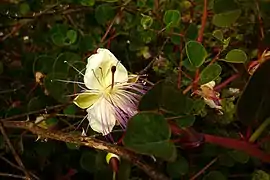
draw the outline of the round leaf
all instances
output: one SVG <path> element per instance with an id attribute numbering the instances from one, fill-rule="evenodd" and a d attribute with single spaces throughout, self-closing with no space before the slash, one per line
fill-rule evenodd
<path id="1" fill-rule="evenodd" d="M 225 13 L 215 14 L 213 18 L 212 22 L 215 26 L 222 27 L 228 27 L 230 26 L 239 18 L 241 14 L 241 10 L 235 10 L 233 11 L 227 12 Z"/>
<path id="2" fill-rule="evenodd" d="M 72 105 L 67 106 L 63 111 L 64 114 L 69 115 L 74 115 L 76 113 L 77 109 L 75 105 L 74 104 L 70 104 Z"/>
<path id="3" fill-rule="evenodd" d="M 44 83 L 45 87 L 49 94 L 51 96 L 57 100 L 58 101 L 64 103 L 66 103 L 69 99 L 67 95 L 69 94 L 67 91 L 67 87 L 66 83 L 57 81 L 60 80 L 65 80 L 66 76 L 65 74 L 57 73 L 51 73 L 47 75 L 44 81 Z"/>
<path id="4" fill-rule="evenodd" d="M 81 57 L 77 54 L 70 52 L 65 52 L 60 54 L 59 54 L 53 65 L 53 72 L 57 72 L 58 73 L 62 72 L 63 73 L 67 73 L 68 69 L 72 68 L 71 65 L 76 62 L 81 60 Z"/>
<path id="5" fill-rule="evenodd" d="M 213 171 L 209 172 L 206 176 L 204 176 L 203 180 L 227 180 L 227 179 L 221 172 L 217 171 Z"/>
<path id="6" fill-rule="evenodd" d="M 192 126 L 195 121 L 195 116 L 183 116 L 185 117 L 178 118 L 175 120 L 178 126 L 184 128 L 184 127 L 188 127 Z"/>
<path id="7" fill-rule="evenodd" d="M 252 175 L 252 180 L 270 180 L 270 175 L 264 171 L 262 170 L 256 170 Z"/>
<path id="8" fill-rule="evenodd" d="M 200 84 L 205 84 L 216 79 L 221 73 L 222 69 L 220 65 L 216 64 L 212 64 L 203 69 L 200 75 Z"/>
<path id="9" fill-rule="evenodd" d="M 221 30 L 216 30 L 213 32 L 213 36 L 217 39 L 221 41 L 223 41 L 223 38 L 224 40 L 223 34 Z"/>
<path id="10" fill-rule="evenodd" d="M 236 0 L 214 0 L 214 5 L 213 9 L 216 14 L 221 13 L 227 12 L 238 9 L 239 8 L 236 2 L 234 1 Z"/>
<path id="11" fill-rule="evenodd" d="M 247 56 L 245 52 L 239 49 L 234 49 L 229 52 L 227 54 L 224 60 L 224 61 L 232 63 L 245 63 L 247 60 Z"/>
<path id="12" fill-rule="evenodd" d="M 62 46 L 66 45 L 66 41 L 65 43 L 66 39 L 65 36 L 61 34 L 56 33 L 54 34 L 53 34 L 51 38 L 52 38 L 53 43 L 58 46 Z"/>
<path id="13" fill-rule="evenodd" d="M 247 163 L 249 159 L 249 156 L 245 153 L 240 151 L 234 150 L 229 152 L 230 155 L 234 160 L 243 164 Z"/>
<path id="14" fill-rule="evenodd" d="M 200 43 L 196 41 L 188 41 L 186 45 L 186 53 L 189 60 L 191 64 L 195 66 L 196 67 L 200 67 L 204 62 L 207 56 L 207 53 L 203 45 Z"/>
<path id="15" fill-rule="evenodd" d="M 98 6 L 97 6 L 95 10 L 95 17 L 98 23 L 102 25 L 104 25 L 108 20 L 113 19 L 111 18 L 115 16 L 115 13 L 111 5 L 106 4 L 102 4 Z"/>
<path id="16" fill-rule="evenodd" d="M 143 17 L 141 19 L 141 25 L 142 25 L 144 29 L 150 28 L 153 23 L 153 18 L 151 16 L 143 15 Z"/>
<path id="17" fill-rule="evenodd" d="M 145 112 L 141 112 L 132 117 L 129 121 L 127 127 L 126 133 L 123 140 L 124 145 L 128 148 L 132 150 L 142 154 L 151 155 L 162 158 L 169 161 L 176 159 L 176 148 L 170 140 L 171 132 L 169 127 L 164 117 L 157 113 Z"/>
<path id="18" fill-rule="evenodd" d="M 51 73 L 52 68 L 52 64 L 53 64 L 55 60 L 56 59 L 50 56 L 44 55 L 40 55 L 42 56 L 38 56 L 35 60 L 34 64 L 33 65 L 33 72 L 35 75 L 35 72 L 41 72 L 45 74 L 49 73 L 50 71 Z"/>
<path id="19" fill-rule="evenodd" d="M 89 172 L 95 172 L 96 168 L 96 154 L 92 152 L 84 152 L 81 157 L 80 160 L 80 164 L 83 169 Z"/>
<path id="20" fill-rule="evenodd" d="M 218 161 L 219 159 L 219 164 L 223 166 L 229 167 L 233 167 L 234 165 L 234 161 L 232 157 L 227 153 L 226 154 L 219 156 Z"/>
<path id="21" fill-rule="evenodd" d="M 196 40 L 198 36 L 198 28 L 196 24 L 192 23 L 188 26 L 188 29 L 186 30 L 185 37 L 186 38 L 190 40 Z"/>
<path id="22" fill-rule="evenodd" d="M 77 38 L 77 32 L 74 30 L 70 30 L 66 32 L 68 33 L 66 35 L 69 40 L 69 43 L 72 44 L 76 42 Z"/>
<path id="23" fill-rule="evenodd" d="M 30 5 L 29 7 L 28 3 L 22 3 L 21 5 L 20 3 L 19 9 L 20 7 L 20 12 L 22 15 L 26 15 L 30 10 Z"/>
<path id="24" fill-rule="evenodd" d="M 241 95 L 237 103 L 237 115 L 240 121 L 245 124 L 249 125 L 255 121 L 258 123 L 263 121 L 270 116 L 270 111 L 269 113 L 270 105 L 270 84 L 268 80 L 265 78 L 270 76 L 270 61 L 266 61 L 260 65 L 250 78 Z"/>
<path id="25" fill-rule="evenodd" d="M 188 172 L 189 167 L 188 163 L 186 159 L 180 156 L 180 158 L 179 156 L 175 162 L 172 162 L 168 163 L 166 168 L 168 173 L 171 176 L 169 177 L 175 178 L 179 178 L 184 175 Z"/>
<path id="26" fill-rule="evenodd" d="M 180 21 L 181 15 L 179 11 L 177 10 L 167 10 L 164 15 L 163 17 L 163 21 L 167 26 L 168 27 L 174 27 L 178 25 Z"/>
<path id="27" fill-rule="evenodd" d="M 81 0 L 80 3 L 85 6 L 93 6 L 95 4 L 95 0 Z"/>

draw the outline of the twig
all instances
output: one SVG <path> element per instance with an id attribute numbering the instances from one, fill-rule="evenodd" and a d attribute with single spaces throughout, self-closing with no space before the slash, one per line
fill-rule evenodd
<path id="1" fill-rule="evenodd" d="M 204 4 L 203 15 L 201 21 L 201 27 L 199 31 L 199 34 L 197 40 L 198 42 L 202 42 L 203 38 L 203 35 L 206 23 L 207 17 L 207 0 L 204 0 Z"/>
<path id="2" fill-rule="evenodd" d="M 20 179 L 26 179 L 28 178 L 18 175 L 17 175 L 6 173 L 1 173 L 0 171 L 0 176 L 8 177 Z"/>
<path id="3" fill-rule="evenodd" d="M 240 76 L 239 72 L 238 74 L 235 74 L 230 77 L 220 84 L 214 87 L 214 90 L 217 91 L 218 91 L 229 84 L 231 82 Z"/>
<path id="4" fill-rule="evenodd" d="M 24 170 L 19 166 L 16 165 L 4 157 L 2 156 L 0 156 L 0 160 L 1 159 L 11 166 L 19 170 L 23 170 L 22 171 Z M 39 180 L 39 178 L 34 174 L 30 172 L 29 173 L 30 175 L 36 179 Z"/>
<path id="5" fill-rule="evenodd" d="M 259 1 L 260 0 L 255 0 L 256 7 L 258 15 L 259 26 L 260 32 L 260 38 L 261 40 L 264 39 L 264 31 L 262 18 L 260 14 Z"/>
<path id="6" fill-rule="evenodd" d="M 212 165 L 216 162 L 218 158 L 217 157 L 215 158 L 210 162 L 203 168 L 197 173 L 192 177 L 191 176 L 190 180 L 194 180 L 202 174 Z"/>
<path id="7" fill-rule="evenodd" d="M 18 128 L 28 130 L 34 134 L 35 134 L 44 138 L 52 139 L 60 141 L 67 142 L 79 145 L 97 149 L 100 150 L 113 153 L 131 162 L 141 169 L 153 179 L 158 180 L 169 180 L 169 178 L 149 165 L 144 163 L 140 158 L 141 157 L 128 150 L 122 147 L 117 146 L 91 137 L 86 137 L 73 135 L 69 133 L 56 132 L 52 132 L 42 128 L 35 126 L 35 124 L 31 122 L 25 121 L 3 121 L 1 120 L 4 126 L 7 127 L 14 128 Z"/>
<path id="8" fill-rule="evenodd" d="M 26 179 L 30 179 L 29 180 L 31 179 L 29 174 L 26 169 L 22 161 L 17 153 L 14 148 L 7 135 L 3 126 L 1 122 L 0 123 L 0 130 L 3 136 L 3 137 L 5 140 L 15 159 L 18 164 L 22 169 L 22 170 L 24 173 L 26 177 Z"/>
<path id="9" fill-rule="evenodd" d="M 117 13 L 113 20 L 111 22 L 106 31 L 101 40 L 101 43 L 105 42 L 104 41 L 111 29 L 116 20 L 119 15 L 119 13 Z"/>
<path id="10" fill-rule="evenodd" d="M 66 104 L 63 104 L 52 106 L 42 109 L 34 111 L 32 111 L 27 113 L 16 115 L 3 119 L 1 120 L 3 121 L 7 121 L 16 119 L 25 117 L 26 116 L 33 114 L 47 113 L 48 112 L 46 111 L 53 110 L 64 107 L 70 104 L 70 103 Z"/>

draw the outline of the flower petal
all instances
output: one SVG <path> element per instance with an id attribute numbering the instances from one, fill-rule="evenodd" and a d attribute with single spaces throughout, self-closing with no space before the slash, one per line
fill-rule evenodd
<path id="1" fill-rule="evenodd" d="M 106 135 L 110 133 L 115 125 L 116 121 L 115 114 L 113 106 L 104 98 L 102 98 L 91 107 L 87 109 L 88 115 L 89 124 L 91 128 L 95 131 L 104 134 L 102 135 Z"/>
<path id="2" fill-rule="evenodd" d="M 88 63 L 86 67 L 86 73 L 85 71 L 84 81 L 87 88 L 92 89 L 103 89 L 111 85 L 112 81 L 112 75 L 111 68 L 112 66 L 116 66 L 116 71 L 114 75 L 114 81 L 117 82 L 126 82 L 128 79 L 128 73 L 126 69 L 111 52 L 107 49 L 105 49 L 99 48 L 96 54 L 92 55 L 88 58 Z"/>
<path id="3" fill-rule="evenodd" d="M 73 100 L 74 105 L 75 104 L 82 109 L 84 109 L 88 108 L 94 104 L 94 103 L 98 101 L 99 97 L 99 95 L 95 93 L 89 92 L 85 92 L 80 94 Z"/>
<path id="4" fill-rule="evenodd" d="M 221 110 L 222 108 L 222 106 L 216 104 L 215 101 L 210 99 L 204 98 L 205 103 L 211 108 L 217 109 Z"/>

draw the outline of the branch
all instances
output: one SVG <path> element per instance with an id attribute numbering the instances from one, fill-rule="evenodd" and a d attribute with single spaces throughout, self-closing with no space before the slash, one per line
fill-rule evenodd
<path id="1" fill-rule="evenodd" d="M 8 137 L 4 128 L 1 122 L 0 123 L 0 130 L 3 136 L 3 137 L 5 140 L 15 159 L 18 164 L 22 169 L 22 170 L 24 173 L 26 177 L 26 179 L 30 180 L 31 179 L 29 174 L 26 169 L 22 161 L 17 153 L 14 148 Z"/>
<path id="2" fill-rule="evenodd" d="M 207 0 L 204 0 L 204 4 L 203 15 L 201 21 L 201 26 L 197 40 L 198 42 L 202 42 L 203 38 L 203 35 L 206 23 L 207 17 Z"/>
<path id="3" fill-rule="evenodd" d="M 169 180 L 169 178 L 164 175 L 156 170 L 151 166 L 142 162 L 142 161 L 139 156 L 132 152 L 122 147 L 117 146 L 91 137 L 84 137 L 80 136 L 72 135 L 68 133 L 56 132 L 49 131 L 36 126 L 34 123 L 26 121 L 6 121 L 0 120 L 3 124 L 5 127 L 14 128 L 24 129 L 29 131 L 36 135 L 40 136 L 44 138 L 52 139 L 65 142 L 72 143 L 83 146 L 85 146 L 103 151 L 110 152 L 115 154 L 131 162 L 141 169 L 149 176 L 153 179 L 158 180 Z"/>
<path id="4" fill-rule="evenodd" d="M 193 176 L 189 179 L 191 180 L 194 180 L 202 174 L 211 166 L 219 159 L 217 157 L 215 158 L 211 161 L 203 168 L 197 173 Z"/>
<path id="5" fill-rule="evenodd" d="M 233 149 L 245 152 L 246 153 L 261 160 L 261 161 L 269 163 L 270 161 L 270 154 L 265 152 L 261 150 L 255 145 L 249 142 L 248 142 L 241 140 L 223 137 L 216 136 L 207 134 L 204 134 L 205 140 L 205 142 L 213 144 L 219 145 L 226 148 Z"/>

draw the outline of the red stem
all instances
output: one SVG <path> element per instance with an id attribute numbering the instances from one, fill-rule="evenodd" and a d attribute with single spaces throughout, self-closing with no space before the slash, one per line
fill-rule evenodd
<path id="1" fill-rule="evenodd" d="M 201 21 L 201 26 L 197 40 L 198 42 L 202 42 L 203 38 L 203 35 L 206 23 L 207 17 L 207 13 L 208 15 L 207 10 L 207 0 L 204 0 L 204 4 L 203 15 Z"/>
<path id="2" fill-rule="evenodd" d="M 213 88 L 215 89 L 213 90 L 218 91 L 225 87 L 231 82 L 240 76 L 240 74 L 235 74 L 233 75 L 229 78 L 225 80 L 225 81 L 218 85 Z"/>
<path id="3" fill-rule="evenodd" d="M 256 145 L 240 140 L 230 138 L 214 136 L 212 135 L 204 134 L 205 140 L 205 142 L 214 144 L 219 145 L 223 147 L 237 150 L 242 151 L 254 157 L 256 157 L 262 161 L 269 163 L 270 161 L 270 154 L 264 152 L 259 149 Z"/>

